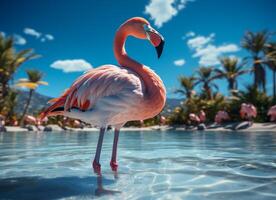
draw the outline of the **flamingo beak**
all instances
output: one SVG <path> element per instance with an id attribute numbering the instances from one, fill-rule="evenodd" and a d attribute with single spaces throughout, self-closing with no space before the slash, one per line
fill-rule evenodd
<path id="1" fill-rule="evenodd" d="M 144 28 L 147 38 L 155 48 L 157 53 L 158 58 L 160 58 L 161 54 L 162 54 L 165 41 L 164 42 L 164 37 L 154 29 L 150 26 L 148 25 L 144 25 Z"/>
<path id="2" fill-rule="evenodd" d="M 160 44 L 156 47 L 155 47 L 157 54 L 157 55 L 159 59 L 162 54 L 165 41 L 163 40 L 161 40 Z"/>

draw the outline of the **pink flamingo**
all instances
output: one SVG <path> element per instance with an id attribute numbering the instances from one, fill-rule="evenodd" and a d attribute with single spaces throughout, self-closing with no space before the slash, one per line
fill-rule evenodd
<path id="1" fill-rule="evenodd" d="M 46 117 L 42 120 L 39 118 L 37 118 L 31 115 L 26 115 L 24 118 L 24 122 L 25 124 L 29 124 L 33 125 L 38 129 L 36 130 L 41 131 L 41 128 L 38 126 L 40 126 L 42 121 L 44 120 L 45 121 L 47 117 Z"/>
<path id="2" fill-rule="evenodd" d="M 26 115 L 24 118 L 25 123 L 30 124 L 36 125 L 37 124 L 37 120 L 34 116 L 30 115 Z"/>
<path id="3" fill-rule="evenodd" d="M 78 120 L 74 120 L 73 122 L 73 126 L 76 128 L 81 128 L 81 122 Z"/>
<path id="4" fill-rule="evenodd" d="M 271 107 L 268 112 L 267 115 L 270 116 L 270 121 L 276 121 L 276 105 L 275 105 Z"/>
<path id="5" fill-rule="evenodd" d="M 166 123 L 166 117 L 162 116 L 160 118 L 160 125 L 165 125 Z"/>
<path id="6" fill-rule="evenodd" d="M 201 109 L 198 116 L 200 120 L 201 123 L 202 121 L 202 123 L 206 121 L 206 115 L 204 111 L 202 110 Z"/>
<path id="7" fill-rule="evenodd" d="M 199 123 L 200 122 L 200 118 L 195 114 L 194 113 L 190 113 L 189 115 L 189 119 L 194 122 Z"/>
<path id="8" fill-rule="evenodd" d="M 255 106 L 251 104 L 248 104 L 244 103 L 241 105 L 240 114 L 242 119 L 244 119 L 251 120 L 251 119 L 256 117 L 257 115 L 257 111 Z"/>
<path id="9" fill-rule="evenodd" d="M 145 123 L 144 125 L 144 120 L 140 120 L 139 123 L 140 121 L 140 127 L 144 127 Z"/>
<path id="10" fill-rule="evenodd" d="M 226 121 L 230 119 L 230 118 L 227 112 L 225 111 L 218 111 L 218 112 L 215 117 L 215 122 L 219 124 L 223 122 L 224 121 Z"/>
<path id="11" fill-rule="evenodd" d="M 49 117 L 46 117 L 42 119 L 40 119 L 39 117 L 37 118 L 36 119 L 37 123 L 36 121 L 37 125 L 46 125 L 47 124 L 49 119 L 47 118 Z"/>
<path id="12" fill-rule="evenodd" d="M 45 125 L 47 124 L 49 120 L 48 117 L 46 117 L 42 119 L 41 123 Z M 40 119 L 39 118 L 39 120 L 40 120 Z"/>
<path id="13" fill-rule="evenodd" d="M 110 165 L 113 171 L 117 171 L 118 165 L 116 161 L 117 150 L 117 146 L 120 128 L 128 121 L 149 119 L 160 113 L 165 104 L 166 98 L 166 91 L 162 81 L 151 69 L 129 57 L 125 50 L 125 42 L 128 36 L 133 36 L 140 39 L 148 39 L 157 51 L 158 58 L 161 56 L 164 44 L 164 39 L 156 30 L 152 28 L 147 20 L 139 17 L 135 17 L 128 20 L 120 26 L 116 33 L 113 48 L 115 56 L 120 66 L 106 65 L 90 70 L 76 80 L 73 84 L 61 97 L 51 100 L 53 104 L 42 113 L 41 117 L 56 115 L 62 115 L 79 119 L 83 121 L 100 127 L 100 132 L 97 147 L 93 164 L 94 171 L 101 175 L 100 155 L 104 134 L 107 126 L 111 125 L 115 127 L 112 156 L 111 157 Z"/>

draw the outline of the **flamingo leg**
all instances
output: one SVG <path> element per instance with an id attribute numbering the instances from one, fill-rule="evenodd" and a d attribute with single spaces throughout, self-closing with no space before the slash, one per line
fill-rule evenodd
<path id="1" fill-rule="evenodd" d="M 104 135 L 106 129 L 105 127 L 100 129 L 100 133 L 99 135 L 97 147 L 95 157 L 93 162 L 93 166 L 94 172 L 98 174 L 99 175 L 101 175 L 101 166 L 99 162 L 100 158 L 100 157 L 102 146 Z"/>
<path id="2" fill-rule="evenodd" d="M 117 147 L 119 136 L 119 131 L 120 131 L 119 129 L 115 129 L 114 134 L 114 139 L 113 144 L 112 155 L 110 163 L 111 168 L 113 171 L 117 171 L 118 165 L 116 161 L 117 159 Z"/>

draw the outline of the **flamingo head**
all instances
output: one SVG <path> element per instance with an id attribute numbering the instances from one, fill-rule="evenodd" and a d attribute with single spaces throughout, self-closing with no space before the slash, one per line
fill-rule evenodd
<path id="1" fill-rule="evenodd" d="M 140 17 L 135 17 L 130 19 L 124 24 L 130 34 L 135 37 L 141 39 L 148 39 L 150 42 L 155 48 L 156 49 L 158 58 L 160 58 L 161 55 L 163 50 L 164 44 L 164 37 L 152 27 L 151 26 L 149 22 L 145 19 Z"/>
<path id="2" fill-rule="evenodd" d="M 145 24 L 143 25 L 145 33 L 147 37 L 147 38 L 155 48 L 157 53 L 158 58 L 160 58 L 160 57 L 162 53 L 165 41 L 164 40 L 163 36 L 148 24 Z"/>

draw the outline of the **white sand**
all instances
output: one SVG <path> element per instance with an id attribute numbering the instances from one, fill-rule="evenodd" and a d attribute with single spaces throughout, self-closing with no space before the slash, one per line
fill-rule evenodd
<path id="1" fill-rule="evenodd" d="M 252 126 L 247 129 L 241 130 L 242 131 L 252 131 L 256 132 L 265 131 L 273 131 L 273 132 L 275 131 L 276 133 L 276 123 L 254 123 Z"/>
<path id="2" fill-rule="evenodd" d="M 221 131 L 227 131 L 244 132 L 242 131 L 251 132 L 272 132 L 276 132 L 276 123 L 253 123 L 253 125 L 245 129 L 237 130 L 230 129 L 225 126 L 221 126 L 216 128 L 208 129 L 208 128 L 204 131 L 209 131 L 207 132 L 214 131 L 214 132 Z M 182 127 L 176 127 L 175 130 L 178 131 L 184 131 L 186 130 L 184 126 Z M 198 131 L 196 127 L 190 130 L 188 131 Z M 229 124 L 228 125 L 229 127 Z"/>
<path id="3" fill-rule="evenodd" d="M 20 126 L 5 126 L 5 127 L 8 133 L 9 132 L 24 132 L 28 131 L 28 129 L 19 127 Z"/>
<path id="4" fill-rule="evenodd" d="M 151 127 L 141 127 L 143 128 L 135 127 L 123 127 L 120 131 L 126 132 L 130 132 L 141 131 L 145 132 L 154 131 L 165 131 L 169 130 L 182 131 L 186 131 L 185 126 L 174 126 L 176 127 L 168 126 L 153 126 Z M 254 123 L 251 127 L 241 130 L 234 130 L 236 131 L 240 131 L 259 132 L 264 132 L 271 131 L 276 132 L 276 123 Z M 76 132 L 75 131 L 81 132 L 85 132 L 98 133 L 99 129 L 95 128 L 85 128 L 81 129 L 77 128 L 68 128 L 67 132 L 68 131 Z M 6 126 L 7 132 L 24 132 L 29 131 L 25 128 L 22 128 L 17 126 Z M 216 131 L 214 132 L 221 131 L 234 131 L 230 129 L 226 129 L 225 126 L 221 126 L 223 127 L 219 127 L 210 129 L 206 129 L 206 131 Z M 63 129 L 56 125 L 49 125 L 54 129 L 51 131 L 64 131 Z M 197 131 L 196 127 L 188 131 Z"/>

